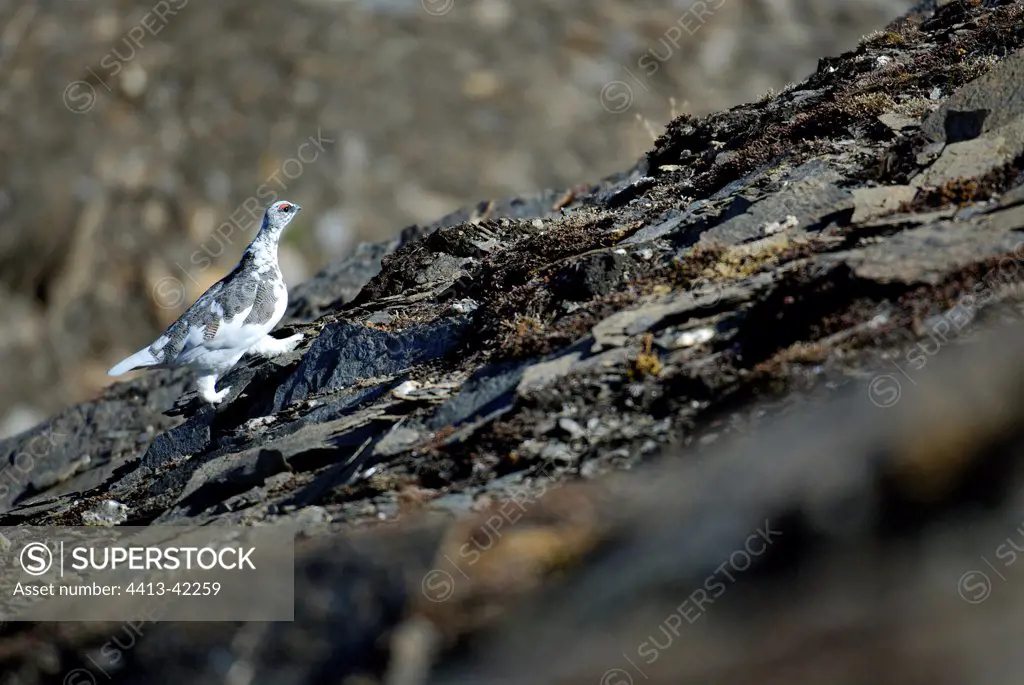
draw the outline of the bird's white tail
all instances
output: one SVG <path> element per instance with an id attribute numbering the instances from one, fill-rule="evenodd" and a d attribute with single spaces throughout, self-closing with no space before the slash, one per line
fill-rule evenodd
<path id="1" fill-rule="evenodd" d="M 108 376 L 118 376 L 134 369 L 156 365 L 159 360 L 151 354 L 148 347 L 131 355 L 116 365 L 108 371 Z"/>

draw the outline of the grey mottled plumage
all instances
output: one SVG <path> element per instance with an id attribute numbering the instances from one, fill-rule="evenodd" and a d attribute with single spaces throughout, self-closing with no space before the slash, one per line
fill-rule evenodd
<path id="1" fill-rule="evenodd" d="M 261 229 L 235 268 L 208 290 L 152 344 L 127 358 L 110 370 L 110 375 L 119 375 L 135 368 L 162 368 L 186 366 L 198 371 L 197 385 L 201 396 L 210 403 L 221 402 L 230 388 L 215 391 L 216 381 L 246 353 L 274 356 L 293 350 L 303 336 L 299 333 L 283 340 L 274 339 L 268 334 L 282 317 L 287 305 L 287 291 L 277 261 L 278 244 L 283 230 L 302 208 L 292 203 L 280 200 L 266 210 Z"/>

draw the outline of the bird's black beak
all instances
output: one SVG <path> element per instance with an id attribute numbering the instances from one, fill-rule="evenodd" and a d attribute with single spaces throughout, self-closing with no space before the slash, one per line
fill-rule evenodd
<path id="1" fill-rule="evenodd" d="M 296 213 L 302 210 L 302 208 L 300 205 L 296 204 L 294 204 L 294 210 Z"/>

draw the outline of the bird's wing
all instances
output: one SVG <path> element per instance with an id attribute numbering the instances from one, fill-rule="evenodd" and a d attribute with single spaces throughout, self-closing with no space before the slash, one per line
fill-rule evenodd
<path id="1" fill-rule="evenodd" d="M 275 291 L 275 284 L 274 280 L 259 279 L 253 299 L 253 305 L 244 320 L 245 324 L 263 325 L 269 322 L 277 309 L 278 304 L 278 295 Z"/>
<path id="2" fill-rule="evenodd" d="M 253 309 L 257 299 L 258 282 L 237 268 L 213 285 L 159 338 L 151 345 L 150 351 L 164 363 L 172 363 L 183 359 L 195 348 L 215 349 L 235 346 L 238 330 Z"/>

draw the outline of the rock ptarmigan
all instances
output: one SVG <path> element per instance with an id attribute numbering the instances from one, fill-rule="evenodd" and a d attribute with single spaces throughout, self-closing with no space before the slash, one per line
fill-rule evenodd
<path id="1" fill-rule="evenodd" d="M 134 369 L 189 367 L 197 373 L 196 386 L 201 398 L 212 405 L 222 402 L 231 388 L 216 390 L 216 382 L 247 353 L 270 357 L 293 351 L 302 339 L 301 332 L 281 340 L 268 335 L 281 319 L 287 307 L 287 290 L 278 263 L 278 244 L 283 231 L 301 209 L 300 205 L 279 200 L 266 209 L 259 232 L 245 251 L 239 263 L 228 275 L 212 286 L 152 344 L 121 361 L 107 373 L 115 377 Z"/>

